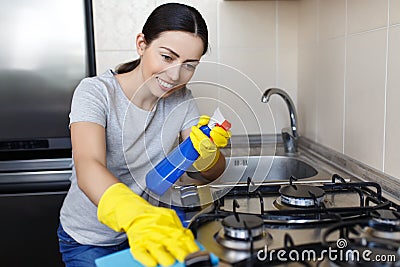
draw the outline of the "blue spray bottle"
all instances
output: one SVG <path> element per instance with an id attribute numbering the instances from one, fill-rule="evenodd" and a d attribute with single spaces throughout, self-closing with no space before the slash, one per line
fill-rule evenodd
<path id="1" fill-rule="evenodd" d="M 148 189 L 160 196 L 164 194 L 185 172 L 198 158 L 199 154 L 194 147 L 190 138 L 187 138 L 151 170 L 146 174 L 146 185 Z M 228 131 L 231 125 L 222 115 L 218 107 L 213 116 L 210 119 L 210 123 L 199 128 L 205 135 L 210 136 L 211 129 L 217 125 L 229 125 Z"/>

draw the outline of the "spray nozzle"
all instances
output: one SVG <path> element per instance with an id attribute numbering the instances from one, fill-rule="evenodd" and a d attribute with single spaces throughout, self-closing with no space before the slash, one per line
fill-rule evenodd
<path id="1" fill-rule="evenodd" d="M 214 111 L 214 113 L 210 119 L 210 122 L 208 123 L 208 127 L 211 129 L 215 127 L 215 126 L 219 126 L 223 128 L 227 131 L 230 130 L 231 126 L 231 123 L 225 119 L 220 110 L 219 107 Z"/>

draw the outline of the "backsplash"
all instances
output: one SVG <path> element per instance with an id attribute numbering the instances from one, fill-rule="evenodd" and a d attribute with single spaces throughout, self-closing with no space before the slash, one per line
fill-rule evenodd
<path id="1" fill-rule="evenodd" d="M 398 74 L 400 67 L 400 0 L 394 0 L 302 0 L 299 4 L 298 89 L 298 111 L 300 118 L 300 131 L 304 136 L 390 175 L 400 178 L 400 138 L 400 126 L 398 114 L 400 114 L 400 78 Z"/>
<path id="2" fill-rule="evenodd" d="M 201 112 L 211 114 L 216 106 L 220 106 L 225 114 L 233 123 L 233 135 L 280 133 L 281 128 L 289 125 L 288 111 L 282 99 L 276 96 L 272 97 L 270 106 L 260 102 L 260 98 L 265 89 L 272 87 L 284 88 L 296 103 L 299 119 L 299 130 L 301 135 L 395 177 L 400 177 L 400 125 L 398 117 L 400 113 L 400 76 L 396 75 L 400 67 L 400 0 L 333 0 L 267 1 L 255 1 L 192 0 L 176 2 L 186 3 L 199 9 L 208 23 L 210 39 L 210 50 L 204 60 L 193 79 L 197 82 L 189 85 L 198 101 Z M 137 57 L 134 45 L 135 38 L 150 12 L 157 6 L 168 1 L 94 0 L 95 35 L 97 66 L 98 73 Z"/>

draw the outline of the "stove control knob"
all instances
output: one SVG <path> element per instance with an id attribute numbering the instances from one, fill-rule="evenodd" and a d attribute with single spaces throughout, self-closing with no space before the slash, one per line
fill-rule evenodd
<path id="1" fill-rule="evenodd" d="M 183 207 L 190 208 L 195 207 L 200 205 L 200 199 L 198 193 L 197 187 L 194 185 L 185 185 L 187 186 L 182 186 L 180 189 L 180 196 Z"/>
<path id="2" fill-rule="evenodd" d="M 189 254 L 187 257 L 186 257 L 184 262 L 186 267 L 213 267 L 212 262 L 210 254 L 204 251 L 200 251 Z"/>

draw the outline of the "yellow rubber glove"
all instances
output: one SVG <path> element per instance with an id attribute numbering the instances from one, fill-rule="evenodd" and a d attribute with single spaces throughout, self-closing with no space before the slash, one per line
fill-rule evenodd
<path id="1" fill-rule="evenodd" d="M 197 170 L 202 171 L 206 171 L 210 169 L 218 160 L 220 153 L 219 149 L 226 146 L 231 135 L 230 131 L 227 131 L 221 127 L 217 126 L 212 129 L 210 133 L 210 138 L 202 132 L 199 128 L 209 123 L 210 117 L 205 115 L 201 116 L 197 125 L 192 127 L 191 130 L 190 137 L 194 147 L 201 156 L 195 161 L 193 165 Z"/>
<path id="2" fill-rule="evenodd" d="M 184 228 L 174 210 L 153 206 L 132 191 L 124 183 L 116 183 L 108 188 L 100 199 L 97 214 L 99 221 L 116 231 L 121 232 L 126 232 L 133 257 L 145 266 L 156 266 L 158 263 L 164 266 L 172 265 L 176 259 L 182 263 L 188 254 L 198 251 L 199 249 L 195 242 L 192 232 L 188 229 Z"/>

